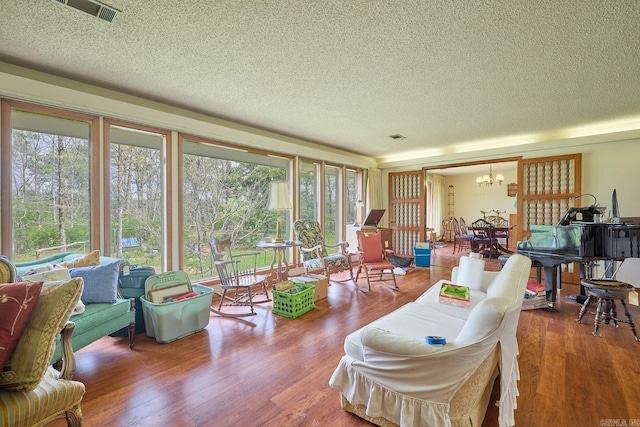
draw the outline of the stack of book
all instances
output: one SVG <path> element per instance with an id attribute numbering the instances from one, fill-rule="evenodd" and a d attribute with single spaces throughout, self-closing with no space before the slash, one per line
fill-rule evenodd
<path id="1" fill-rule="evenodd" d="M 522 306 L 522 310 L 529 310 L 533 309 L 544 308 L 547 306 L 546 299 L 546 295 L 545 286 L 537 282 L 532 280 L 527 283 L 527 288 L 526 288 Z"/>

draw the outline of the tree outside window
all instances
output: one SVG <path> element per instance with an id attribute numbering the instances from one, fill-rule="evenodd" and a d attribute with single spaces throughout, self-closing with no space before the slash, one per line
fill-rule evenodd
<path id="1" fill-rule="evenodd" d="M 20 111 L 12 111 L 13 130 L 12 135 L 12 203 L 14 254 L 13 258 L 16 262 L 29 260 L 50 254 L 38 251 L 49 247 L 53 251 L 68 251 L 86 252 L 90 247 L 89 135 L 90 127 L 88 123 L 68 120 Z"/>

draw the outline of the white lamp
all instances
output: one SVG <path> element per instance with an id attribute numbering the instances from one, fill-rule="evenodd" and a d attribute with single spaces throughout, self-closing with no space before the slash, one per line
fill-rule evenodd
<path id="1" fill-rule="evenodd" d="M 271 182 L 270 187 L 270 195 L 267 209 L 277 211 L 277 225 L 275 242 L 280 243 L 284 241 L 281 235 L 281 212 L 284 210 L 291 210 L 292 206 L 290 198 L 289 185 L 287 181 L 282 181 L 278 182 Z"/>

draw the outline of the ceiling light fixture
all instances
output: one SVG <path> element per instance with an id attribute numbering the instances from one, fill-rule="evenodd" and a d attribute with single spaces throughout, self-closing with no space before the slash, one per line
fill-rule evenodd
<path id="1" fill-rule="evenodd" d="M 482 176 L 478 176 L 476 179 L 476 183 L 480 186 L 480 185 L 484 184 L 487 186 L 493 185 L 494 179 L 492 172 L 492 166 L 490 163 L 490 169 L 489 174 L 486 174 Z M 503 174 L 500 173 L 495 176 L 496 183 L 497 182 L 501 185 L 502 183 L 505 179 Z"/>

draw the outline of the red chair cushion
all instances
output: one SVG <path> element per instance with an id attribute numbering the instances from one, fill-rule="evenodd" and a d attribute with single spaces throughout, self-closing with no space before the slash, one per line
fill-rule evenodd
<path id="1" fill-rule="evenodd" d="M 359 246 L 360 250 L 363 254 L 363 263 L 385 262 L 383 256 L 383 252 L 381 235 L 377 233 L 373 234 L 359 234 Z"/>

